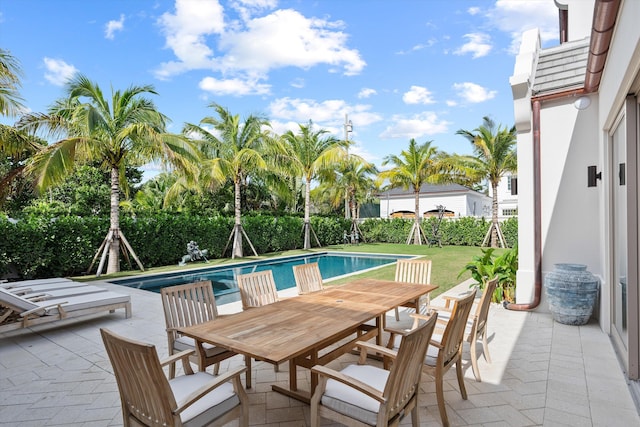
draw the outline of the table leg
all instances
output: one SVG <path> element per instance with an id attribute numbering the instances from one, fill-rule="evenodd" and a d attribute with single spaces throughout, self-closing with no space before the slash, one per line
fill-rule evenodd
<path id="1" fill-rule="evenodd" d="M 290 390 L 295 391 L 299 390 L 298 389 L 297 384 L 297 366 L 293 358 L 289 362 L 289 384 Z"/>
<path id="2" fill-rule="evenodd" d="M 312 397 L 314 393 L 318 383 L 318 374 L 314 373 L 315 372 L 310 372 L 311 381 L 310 388 L 310 394 Z M 311 366 L 315 366 L 318 362 L 318 351 L 319 350 L 315 349 L 311 352 L 310 356 Z"/>
<path id="3" fill-rule="evenodd" d="M 376 318 L 376 327 L 378 331 L 376 337 L 376 344 L 378 345 L 382 345 L 382 337 L 384 321 L 384 318 L 386 318 L 386 313 L 383 313 L 381 316 Z"/>

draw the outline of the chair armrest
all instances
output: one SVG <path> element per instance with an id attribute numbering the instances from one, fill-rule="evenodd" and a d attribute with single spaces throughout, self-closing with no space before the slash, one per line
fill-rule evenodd
<path id="1" fill-rule="evenodd" d="M 238 367 L 225 372 L 225 373 L 212 378 L 210 382 L 195 390 L 184 398 L 182 402 L 176 402 L 178 406 L 173 413 L 179 414 L 196 402 L 205 395 L 215 389 L 231 380 L 236 379 L 239 381 L 240 375 L 246 371 L 247 367 Z"/>
<path id="2" fill-rule="evenodd" d="M 363 382 L 342 373 L 321 365 L 316 365 L 310 370 L 314 373 L 335 380 L 353 388 L 376 400 L 381 403 L 384 403 L 385 399 L 381 391 L 374 388 Z"/>
<path id="3" fill-rule="evenodd" d="M 26 317 L 32 314 L 42 311 L 44 315 L 50 308 L 57 307 L 59 307 L 60 310 L 62 305 L 68 303 L 67 301 L 62 301 L 64 302 L 52 304 L 31 309 L 32 310 L 25 311 L 21 313 L 20 314 L 21 317 Z"/>
<path id="4" fill-rule="evenodd" d="M 385 347 L 373 343 L 362 341 L 358 341 L 355 346 L 360 348 L 360 355 L 359 364 L 363 364 L 366 359 L 367 355 L 367 350 L 378 353 L 385 357 L 388 357 L 394 360 L 397 356 L 397 352 L 389 348 Z"/>
<path id="5" fill-rule="evenodd" d="M 166 366 L 187 358 L 194 354 L 195 354 L 195 349 L 188 349 L 174 354 L 160 361 L 161 366 Z"/>

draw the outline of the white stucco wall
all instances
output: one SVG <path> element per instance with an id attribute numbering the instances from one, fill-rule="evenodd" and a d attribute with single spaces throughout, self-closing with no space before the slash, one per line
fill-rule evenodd
<path id="1" fill-rule="evenodd" d="M 420 207 L 419 211 L 421 216 L 427 211 L 432 210 L 436 210 L 439 205 L 443 205 L 447 211 L 453 211 L 456 216 L 483 216 L 486 212 L 490 212 L 491 200 L 487 197 L 480 194 L 468 193 L 458 193 L 449 195 L 445 194 L 425 196 L 420 196 Z M 388 199 L 384 196 L 380 198 L 380 218 L 389 218 L 394 212 L 403 211 L 408 211 L 413 212 L 415 207 L 415 201 L 413 195 L 408 195 L 405 197 L 391 197 Z"/>
<path id="2" fill-rule="evenodd" d="M 581 39 L 590 35 L 595 0 L 555 0 L 556 5 L 557 5 L 564 9 L 568 9 L 568 40 L 573 41 Z"/>

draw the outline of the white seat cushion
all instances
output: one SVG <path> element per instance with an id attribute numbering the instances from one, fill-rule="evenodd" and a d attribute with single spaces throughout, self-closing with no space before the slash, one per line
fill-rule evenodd
<path id="1" fill-rule="evenodd" d="M 241 403 L 235 393 L 233 387 L 230 383 L 225 383 L 204 396 L 182 412 L 181 419 L 185 426 L 203 426 L 218 418 Z M 186 397 L 195 390 L 212 381 L 213 376 L 203 372 L 199 372 L 192 375 L 186 375 L 180 376 L 169 381 L 170 386 L 173 392 L 176 401 L 178 405 L 182 405 Z"/>
<path id="2" fill-rule="evenodd" d="M 326 389 L 321 401 L 323 405 L 335 411 L 349 416 L 371 425 L 375 425 L 380 406 L 378 401 L 344 384 L 334 380 L 328 379 Z M 349 365 L 340 372 L 365 383 L 378 390 L 383 391 L 389 375 L 389 371 L 377 367 L 366 365 Z"/>
<path id="3" fill-rule="evenodd" d="M 178 351 L 191 350 L 195 349 L 195 341 L 193 338 L 185 336 L 180 336 L 175 340 L 174 345 L 174 350 Z M 226 349 L 221 347 L 217 347 L 207 343 L 203 343 L 203 347 L 205 351 L 205 357 L 211 357 L 223 353 L 227 351 Z"/>

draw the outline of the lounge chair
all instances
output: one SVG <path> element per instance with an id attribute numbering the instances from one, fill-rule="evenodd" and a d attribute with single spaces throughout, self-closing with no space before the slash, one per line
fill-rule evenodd
<path id="1" fill-rule="evenodd" d="M 16 288 L 7 290 L 12 294 L 21 296 L 32 301 L 37 300 L 47 300 L 74 296 L 102 292 L 106 292 L 108 289 L 90 285 L 86 285 L 82 286 L 72 287 L 67 288 L 51 290 L 35 291 L 31 288 Z"/>
<path id="2" fill-rule="evenodd" d="M 59 283 L 70 282 L 77 283 L 79 282 L 74 282 L 70 279 L 66 278 L 49 278 L 45 279 L 34 279 L 17 281 L 7 282 L 0 283 L 0 288 L 8 289 L 18 287 L 26 287 L 38 285 L 42 285 Z"/>
<path id="3" fill-rule="evenodd" d="M 66 281 L 54 282 L 43 284 L 21 285 L 17 286 L 3 287 L 15 294 L 20 294 L 40 292 L 46 292 L 55 290 L 59 290 L 77 288 L 89 286 L 85 283 L 68 280 Z"/>
<path id="4" fill-rule="evenodd" d="M 0 333 L 81 316 L 107 311 L 111 312 L 124 307 L 126 318 L 131 317 L 131 309 L 130 296 L 109 291 L 38 301 L 33 301 L 0 288 Z"/>

